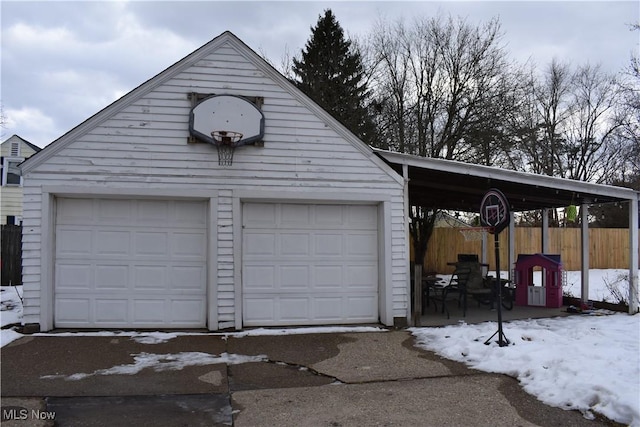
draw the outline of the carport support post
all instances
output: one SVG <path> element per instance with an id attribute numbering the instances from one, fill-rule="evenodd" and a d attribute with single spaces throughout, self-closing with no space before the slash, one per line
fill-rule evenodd
<path id="1" fill-rule="evenodd" d="M 413 308 L 414 312 L 413 325 L 417 327 L 421 326 L 422 304 L 422 265 L 415 263 L 414 266 L 414 306 Z"/>
<path id="2" fill-rule="evenodd" d="M 541 241 L 541 253 L 547 254 L 549 250 L 549 208 L 542 208 L 542 218 Z M 544 268 L 543 270 L 541 285 L 546 288 L 546 276 Z"/>
<path id="3" fill-rule="evenodd" d="M 589 298 L 589 235 L 588 212 L 588 204 L 582 204 L 581 207 L 581 280 L 581 300 L 583 303 L 587 303 Z"/>
<path id="4" fill-rule="evenodd" d="M 639 239 L 639 235 L 638 228 L 640 227 L 639 214 L 639 201 L 640 193 L 636 193 L 636 198 L 629 201 L 629 224 L 630 246 L 630 252 L 629 291 L 628 302 L 629 300 L 629 314 L 636 314 L 639 310 L 638 292 L 639 280 L 638 270 L 639 268 L 639 263 L 638 259 L 640 255 L 638 239 Z"/>

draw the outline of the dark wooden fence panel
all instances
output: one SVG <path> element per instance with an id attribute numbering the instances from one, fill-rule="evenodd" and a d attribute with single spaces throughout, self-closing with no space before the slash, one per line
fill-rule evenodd
<path id="1" fill-rule="evenodd" d="M 1 251 L 0 255 L 1 267 L 1 285 L 4 286 L 22 284 L 22 227 L 18 225 L 2 225 L 0 230 L 1 238 Z"/>

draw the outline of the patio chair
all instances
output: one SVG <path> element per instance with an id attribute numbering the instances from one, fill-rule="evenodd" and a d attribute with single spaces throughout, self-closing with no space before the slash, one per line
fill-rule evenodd
<path id="1" fill-rule="evenodd" d="M 458 301 L 459 307 L 462 299 L 466 305 L 466 291 L 467 283 L 472 272 L 468 265 L 456 265 L 456 268 L 452 275 L 448 285 L 442 289 L 442 293 L 439 298 L 442 303 L 442 312 L 447 314 L 447 319 L 451 318 L 447 305 L 447 301 L 452 300 Z M 465 315 L 466 313 L 466 306 L 465 307 Z"/>

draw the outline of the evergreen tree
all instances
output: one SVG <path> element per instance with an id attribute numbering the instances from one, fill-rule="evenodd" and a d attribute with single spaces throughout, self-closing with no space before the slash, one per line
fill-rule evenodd
<path id="1" fill-rule="evenodd" d="M 369 144 L 373 143 L 375 132 L 373 122 L 367 108 L 367 99 L 368 95 L 361 55 L 349 39 L 345 39 L 343 30 L 330 9 L 326 9 L 323 17 L 319 17 L 316 27 L 311 28 L 312 34 L 301 53 L 301 58 L 293 58 L 294 83 L 301 90 L 363 141 Z"/>

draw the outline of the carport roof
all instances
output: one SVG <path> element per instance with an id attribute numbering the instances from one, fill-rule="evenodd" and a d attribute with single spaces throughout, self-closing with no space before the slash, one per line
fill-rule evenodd
<path id="1" fill-rule="evenodd" d="M 505 194 L 513 211 L 526 211 L 547 208 L 565 207 L 571 204 L 579 205 L 584 204 L 607 203 L 639 200 L 636 191 L 627 188 L 604 185 L 515 171 L 442 159 L 428 158 L 376 149 L 373 151 L 402 176 L 403 165 L 407 165 L 409 182 L 409 197 L 412 204 L 430 208 L 474 212 L 479 211 L 481 200 L 489 188 L 497 188 Z"/>

